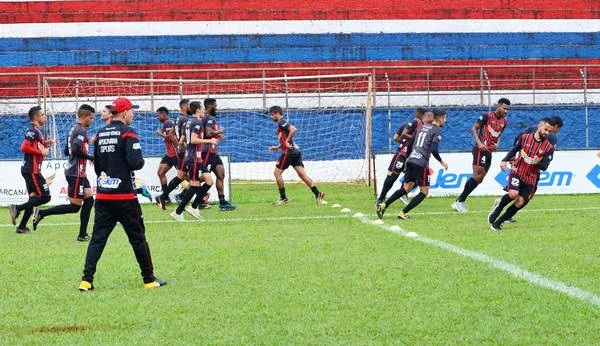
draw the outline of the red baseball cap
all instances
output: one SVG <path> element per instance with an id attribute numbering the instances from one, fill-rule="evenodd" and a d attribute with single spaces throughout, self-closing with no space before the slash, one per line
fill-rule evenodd
<path id="1" fill-rule="evenodd" d="M 114 112 L 119 113 L 124 112 L 130 109 L 137 109 L 140 107 L 137 105 L 133 105 L 131 101 L 128 99 L 124 97 L 119 97 L 112 101 L 111 108 L 112 108 Z"/>

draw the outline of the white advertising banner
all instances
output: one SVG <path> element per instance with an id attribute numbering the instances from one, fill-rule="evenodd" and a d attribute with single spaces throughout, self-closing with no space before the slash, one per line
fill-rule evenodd
<path id="1" fill-rule="evenodd" d="M 542 171 L 536 194 L 600 193 L 600 158 L 598 150 L 591 150 L 587 151 L 557 151 L 547 171 Z M 430 166 L 434 172 L 430 178 L 430 196 L 438 196 L 459 195 L 462 191 L 466 182 L 472 175 L 472 153 L 441 153 L 442 159 L 448 163 L 448 170 L 444 170 L 434 157 L 430 159 Z M 502 189 L 506 184 L 509 171 L 501 171 L 500 162 L 507 152 L 494 152 L 491 167 L 483 182 L 470 195 L 500 195 L 504 193 Z M 381 154 L 375 156 L 375 169 L 378 195 L 381 190 L 393 154 Z M 388 195 L 400 186 L 401 177 L 396 183 Z"/>
<path id="2" fill-rule="evenodd" d="M 0 176 L 0 205 L 4 206 L 16 203 L 23 203 L 28 199 L 28 195 L 24 179 L 21 174 L 21 161 L 0 161 L 0 168 L 2 173 Z M 43 162 L 42 173 L 49 185 L 52 198 L 48 205 L 54 205 L 63 204 L 68 201 L 68 186 L 64 174 L 64 168 L 67 162 L 66 160 L 46 160 Z M 136 180 L 135 178 L 136 187 L 145 184 L 150 193 L 155 196 L 161 193 L 161 185 L 157 175 L 157 171 L 161 158 L 159 157 L 150 157 L 146 158 L 144 167 L 140 170 L 135 172 Z M 230 188 L 229 179 L 229 157 L 224 155 L 220 157 L 224 163 L 225 173 L 224 195 L 229 199 Z M 95 194 L 96 182 L 96 176 L 92 165 L 88 165 L 87 172 L 92 189 Z M 209 192 L 211 201 L 219 200 L 215 184 L 214 183 Z M 176 174 L 175 168 L 171 168 L 167 174 L 167 184 Z M 142 195 L 138 195 L 138 198 L 141 203 L 150 203 L 151 201 Z M 181 191 L 182 187 L 181 184 L 171 195 Z"/>

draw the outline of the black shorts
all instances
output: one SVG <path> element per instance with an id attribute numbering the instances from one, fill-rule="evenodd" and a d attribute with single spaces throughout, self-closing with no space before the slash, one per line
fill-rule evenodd
<path id="1" fill-rule="evenodd" d="M 487 151 L 480 151 L 478 147 L 479 146 L 473 146 L 472 152 L 473 158 L 473 166 L 479 166 L 484 167 L 485 171 L 489 170 L 490 166 L 491 166 L 492 156 L 491 152 Z"/>
<path id="2" fill-rule="evenodd" d="M 430 186 L 430 177 L 428 173 L 428 168 L 408 162 L 406 164 L 405 171 L 404 182 L 414 182 L 416 186 Z"/>
<path id="3" fill-rule="evenodd" d="M 388 169 L 389 172 L 392 172 L 396 174 L 399 174 L 404 171 L 405 167 L 406 159 L 407 159 L 405 153 L 400 151 L 397 151 L 390 163 Z"/>
<path id="4" fill-rule="evenodd" d="M 185 157 L 185 153 L 186 152 L 177 154 L 177 162 L 176 169 L 179 171 L 185 171 L 186 169 L 186 162 Z"/>
<path id="5" fill-rule="evenodd" d="M 68 183 L 68 198 L 83 199 L 84 195 L 84 188 L 92 188 L 86 176 L 85 177 L 65 176 Z"/>
<path id="6" fill-rule="evenodd" d="M 206 166 L 201 162 L 189 162 L 189 161 L 186 163 L 187 167 L 187 171 L 189 178 L 193 181 L 199 181 L 203 173 L 210 173 L 210 169 L 209 171 Z"/>
<path id="7" fill-rule="evenodd" d="M 160 164 L 165 164 L 169 166 L 169 168 L 170 168 L 177 165 L 178 161 L 178 157 L 176 156 L 170 156 L 166 155 L 164 156 L 163 156 L 160 162 Z"/>
<path id="8" fill-rule="evenodd" d="M 301 151 L 296 149 L 291 149 L 281 155 L 276 164 L 276 167 L 279 169 L 284 170 L 291 166 L 294 167 L 299 166 L 304 167 L 301 156 Z"/>
<path id="9" fill-rule="evenodd" d="M 29 194 L 34 193 L 40 196 L 49 196 L 50 194 L 49 187 L 44 177 L 39 173 L 23 173 L 22 171 L 22 175 L 25 180 L 27 190 Z"/>
<path id="10" fill-rule="evenodd" d="M 517 190 L 519 195 L 527 201 L 533 198 L 537 188 L 535 185 L 529 184 L 524 182 L 515 174 L 511 173 L 508 178 L 506 190 Z"/>
<path id="11" fill-rule="evenodd" d="M 205 155 L 203 162 L 209 171 L 215 172 L 216 166 L 223 165 L 223 162 L 218 153 L 203 153 L 203 155 Z"/>

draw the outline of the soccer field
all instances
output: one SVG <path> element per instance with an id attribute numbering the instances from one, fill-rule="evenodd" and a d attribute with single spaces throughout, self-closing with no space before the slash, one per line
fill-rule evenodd
<path id="1" fill-rule="evenodd" d="M 0 344 L 215 344 L 600 344 L 600 194 L 537 196 L 515 217 L 519 222 L 505 225 L 503 232 L 492 233 L 485 218 L 495 197 L 469 197 L 469 214 L 458 214 L 450 209 L 451 198 L 428 198 L 412 212 L 410 221 L 395 218 L 403 204 L 399 201 L 387 210 L 383 225 L 376 225 L 371 187 L 348 184 L 318 184 L 327 194 L 328 205 L 317 206 L 311 192 L 302 184 L 287 184 L 289 204 L 278 208 L 270 205 L 279 197 L 274 184 L 232 185 L 234 212 L 222 212 L 215 208 L 201 211 L 205 221 L 178 222 L 152 204 L 144 207 L 147 237 L 152 251 L 156 276 L 169 282 L 166 287 L 145 291 L 134 256 L 122 228 L 116 227 L 100 261 L 92 292 L 80 293 L 78 289 L 87 244 L 76 242 L 78 215 L 45 218 L 33 235 L 17 235 L 6 221 L 0 227 Z M 334 204 L 352 210 L 344 214 Z M 3 207 L 1 217 L 7 220 L 7 209 Z"/>

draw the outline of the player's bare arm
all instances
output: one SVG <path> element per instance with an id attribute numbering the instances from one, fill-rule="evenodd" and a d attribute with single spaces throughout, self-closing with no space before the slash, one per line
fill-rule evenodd
<path id="1" fill-rule="evenodd" d="M 190 142 L 192 144 L 218 144 L 219 140 L 217 138 L 203 139 L 198 136 L 198 134 L 192 132 Z"/>
<path id="2" fill-rule="evenodd" d="M 478 134 L 478 130 L 481 128 L 481 124 L 479 122 L 475 122 L 471 129 L 471 133 L 477 144 L 480 151 L 488 151 L 488 150 L 487 146 L 483 143 L 481 141 Z"/>
<path id="3" fill-rule="evenodd" d="M 297 132 L 298 131 L 296 127 L 294 125 L 290 125 L 289 128 L 289 132 L 286 138 L 286 145 L 289 146 L 290 141 L 291 141 Z"/>

